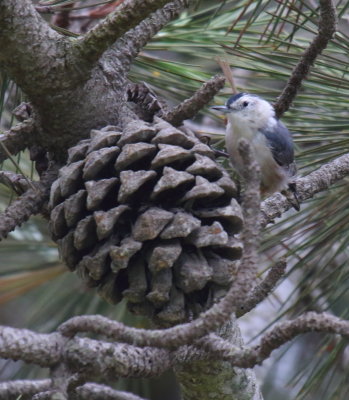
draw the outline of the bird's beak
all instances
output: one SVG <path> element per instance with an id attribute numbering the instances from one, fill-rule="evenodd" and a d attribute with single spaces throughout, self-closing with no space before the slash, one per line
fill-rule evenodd
<path id="1" fill-rule="evenodd" d="M 213 106 L 209 108 L 220 112 L 225 114 L 226 113 L 230 113 L 232 110 L 231 109 L 224 105 L 222 106 Z"/>

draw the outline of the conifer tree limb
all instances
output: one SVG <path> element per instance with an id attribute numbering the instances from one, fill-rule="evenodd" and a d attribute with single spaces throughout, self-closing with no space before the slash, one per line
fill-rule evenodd
<path id="1" fill-rule="evenodd" d="M 251 292 L 247 297 L 241 304 L 241 305 L 237 310 L 237 316 L 240 317 L 253 309 L 266 298 L 274 289 L 281 278 L 285 274 L 286 266 L 286 260 L 281 260 L 271 267 L 266 276 L 264 280 L 255 286 Z"/>
<path id="2" fill-rule="evenodd" d="M 2 162 L 9 158 L 8 152 L 12 155 L 14 155 L 21 151 L 25 150 L 30 144 L 34 142 L 34 135 L 35 129 L 34 122 L 31 118 L 17 124 L 10 129 L 4 133 L 0 132 L 0 162 Z"/>
<path id="3" fill-rule="evenodd" d="M 50 395 L 55 393 L 51 390 L 52 383 L 51 379 L 44 379 L 42 380 L 17 380 L 0 383 L 0 398 L 3 400 L 7 400 L 21 398 L 28 398 L 28 396 L 38 395 L 34 398 L 43 398 L 45 394 Z M 123 391 L 115 390 L 105 385 L 90 382 L 79 386 L 76 390 L 75 397 L 76 400 L 146 400 L 131 393 Z"/>
<path id="4" fill-rule="evenodd" d="M 195 117 L 198 112 L 213 99 L 216 94 L 224 87 L 225 82 L 225 78 L 219 75 L 216 75 L 202 85 L 190 98 L 185 100 L 177 106 L 161 117 L 168 122 L 175 126 L 181 125 L 184 120 L 189 119 Z"/>
<path id="5" fill-rule="evenodd" d="M 1 0 L 0 5 L 0 63 L 21 88 L 28 94 L 40 91 L 44 88 L 49 88 L 58 77 L 51 73 L 53 66 L 57 69 L 64 66 L 63 59 L 66 41 L 63 37 L 51 28 L 48 24 L 37 12 L 31 0 Z"/>
<path id="6" fill-rule="evenodd" d="M 58 169 L 56 165 L 52 164 L 50 168 L 43 174 L 42 179 L 38 182 L 33 182 L 34 188 L 29 189 L 21 196 L 10 204 L 4 212 L 0 213 L 0 241 L 7 237 L 8 233 L 12 231 L 30 218 L 30 216 L 34 215 L 42 211 L 42 207 L 49 197 L 51 185 L 57 176 Z"/>
<path id="7" fill-rule="evenodd" d="M 126 32 L 116 43 L 112 45 L 110 50 L 106 52 L 107 55 L 110 51 L 116 54 L 122 62 L 122 73 L 127 73 L 128 72 L 133 61 L 142 49 L 161 29 L 178 16 L 181 11 L 186 7 L 186 0 L 175 0 L 167 4 L 150 15 L 141 22 L 134 28 Z"/>
<path id="8" fill-rule="evenodd" d="M 248 141 L 240 138 L 238 146 L 239 154 L 244 164 L 243 173 L 243 177 L 245 184 L 245 189 L 243 194 L 242 209 L 244 220 L 244 224 L 242 234 L 243 245 L 244 249 L 236 277 L 233 281 L 230 291 L 235 292 L 235 299 L 234 306 L 242 305 L 250 293 L 256 279 L 258 264 L 258 251 L 260 239 L 260 168 L 253 156 L 252 150 Z"/>
<path id="9" fill-rule="evenodd" d="M 86 383 L 86 384 L 77 388 L 77 400 L 137 400 L 146 400 L 131 393 L 123 391 L 115 390 L 105 385 L 90 383 Z"/>
<path id="10" fill-rule="evenodd" d="M 72 42 L 72 46 L 69 51 L 70 53 L 69 59 L 71 64 L 81 63 L 92 68 L 105 51 L 111 46 L 123 35 L 131 29 L 135 27 L 152 13 L 166 5 L 171 0 L 125 0 L 122 4 L 115 9 L 115 11 L 108 16 L 84 35 Z"/>
<path id="11" fill-rule="evenodd" d="M 323 165 L 318 169 L 312 172 L 307 176 L 299 178 L 295 181 L 297 189 L 298 196 L 300 203 L 313 197 L 317 193 L 328 189 L 332 185 L 349 175 L 349 154 L 346 154 L 335 159 L 328 163 Z M 269 222 L 274 222 L 275 218 L 280 217 L 285 211 L 289 210 L 292 206 L 288 200 L 284 196 L 278 193 L 263 201 L 261 205 L 261 225 L 263 229 Z"/>
<path id="12" fill-rule="evenodd" d="M 35 187 L 34 186 L 33 182 L 21 174 L 17 174 L 10 171 L 0 171 L 0 184 L 2 184 L 8 187 L 12 190 L 19 195 L 23 194 L 26 191 L 31 187 Z"/>
<path id="13" fill-rule="evenodd" d="M 32 396 L 40 392 L 48 390 L 51 386 L 51 379 L 46 379 L 42 380 L 17 380 L 5 382 L 0 382 L 0 399 L 16 399 L 22 396 Z"/>
<path id="14" fill-rule="evenodd" d="M 199 346 L 209 353 L 213 358 L 220 357 L 224 360 L 229 361 L 235 366 L 243 368 L 251 368 L 256 365 L 260 364 L 269 357 L 272 352 L 276 349 L 287 343 L 299 335 L 310 332 L 327 333 L 338 334 L 346 338 L 349 337 L 349 321 L 341 319 L 328 313 L 322 313 L 308 312 L 292 320 L 281 322 L 277 324 L 261 338 L 259 344 L 253 347 L 238 348 L 214 334 L 204 338 L 198 342 Z"/>
<path id="15" fill-rule="evenodd" d="M 332 0 L 319 0 L 320 8 L 320 17 L 318 27 L 318 32 L 309 46 L 304 52 L 291 74 L 281 94 L 278 98 L 274 106 L 277 118 L 280 118 L 284 112 L 288 110 L 297 93 L 301 86 L 303 80 L 305 79 L 316 59 L 322 52 L 325 49 L 335 33 L 336 29 L 337 19 L 336 8 Z"/>

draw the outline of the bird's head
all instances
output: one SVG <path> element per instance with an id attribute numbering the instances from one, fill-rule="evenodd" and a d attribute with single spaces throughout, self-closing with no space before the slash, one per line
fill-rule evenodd
<path id="1" fill-rule="evenodd" d="M 235 124 L 239 124 L 249 125 L 254 128 L 263 128 L 275 120 L 275 112 L 273 106 L 265 100 L 255 95 L 246 93 L 238 93 L 229 98 L 224 106 L 215 106 L 210 108 L 228 115 L 228 120 L 235 125 Z"/>

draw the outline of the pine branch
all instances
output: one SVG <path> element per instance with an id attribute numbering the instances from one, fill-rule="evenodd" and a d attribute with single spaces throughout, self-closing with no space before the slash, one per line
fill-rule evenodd
<path id="1" fill-rule="evenodd" d="M 9 399 L 16 399 L 21 396 L 25 398 L 36 395 L 35 399 L 42 398 L 47 395 L 52 395 L 54 392 L 50 390 L 52 383 L 51 379 L 45 379 L 43 380 L 19 380 L 4 382 L 0 383 L 0 398 L 4 400 Z M 76 400 L 146 400 L 132 393 L 115 390 L 105 385 L 93 383 L 86 383 L 86 384 L 79 386 L 76 391 Z"/>
<path id="2" fill-rule="evenodd" d="M 88 376 L 95 378 L 95 376 L 101 376 L 108 381 L 114 381 L 116 377 L 151 377 L 159 375 L 173 366 L 173 361 L 168 350 L 148 347 L 140 348 L 133 345 L 118 343 L 112 343 L 83 338 L 76 337 L 66 342 L 66 338 L 62 338 L 63 342 L 67 344 L 62 353 L 67 365 L 71 371 L 76 372 L 82 371 Z"/>
<path id="3" fill-rule="evenodd" d="M 272 351 L 287 343 L 299 335 L 310 332 L 326 333 L 337 334 L 345 337 L 349 337 L 349 321 L 343 320 L 327 313 L 318 314 L 314 312 L 308 312 L 293 320 L 282 322 L 274 326 L 271 331 L 265 334 L 258 345 L 250 348 L 244 348 L 240 349 L 232 346 L 228 341 L 222 339 L 216 335 L 210 335 L 199 342 L 199 345 L 209 352 L 213 358 L 220 357 L 224 360 L 231 362 L 235 366 L 243 368 L 251 368 L 256 365 L 261 363 L 269 357 Z"/>
<path id="4" fill-rule="evenodd" d="M 68 340 L 59 333 L 43 334 L 34 332 L 29 330 L 0 326 L 0 357 L 15 360 L 19 360 L 49 368 L 64 364 L 71 373 L 78 373 L 82 371 L 87 376 L 95 378 L 101 376 L 106 380 L 114 381 L 118 377 L 146 377 L 157 376 L 172 367 L 174 361 L 168 350 L 148 347 L 140 348 L 133 345 L 106 342 L 76 337 Z"/>
<path id="5" fill-rule="evenodd" d="M 76 399 L 77 397 L 77 389 L 86 383 L 88 379 L 88 376 L 82 371 L 83 372 L 78 372 L 69 377 L 66 381 L 65 390 L 69 399 Z M 55 373 L 55 374 L 59 380 L 62 374 L 67 374 L 66 367 L 64 372 L 63 368 L 65 368 L 63 366 L 61 373 Z"/>
<path id="6" fill-rule="evenodd" d="M 115 11 L 94 27 L 83 36 L 72 42 L 72 46 L 69 50 L 70 54 L 69 59 L 70 64 L 80 64 L 94 66 L 95 64 L 105 51 L 123 35 L 131 29 L 135 27 L 152 13 L 166 5 L 171 0 L 125 0 Z"/>
<path id="7" fill-rule="evenodd" d="M 242 235 L 243 247 L 243 253 L 238 270 L 237 275 L 232 284 L 230 291 L 235 292 L 235 305 L 242 304 L 250 292 L 256 279 L 257 273 L 258 252 L 260 237 L 260 168 L 253 156 L 252 150 L 248 141 L 244 139 L 240 139 L 238 148 L 240 156 L 244 164 L 243 173 L 243 177 L 245 184 L 245 189 L 243 193 L 242 210 L 244 219 L 244 223 Z"/>
<path id="8" fill-rule="evenodd" d="M 184 120 L 195 117 L 198 112 L 213 99 L 214 96 L 224 87 L 225 81 L 224 76 L 216 75 L 201 86 L 191 98 L 187 99 L 171 110 L 167 111 L 167 105 L 161 102 L 151 91 L 146 84 L 130 84 L 128 87 L 129 101 L 133 101 L 139 105 L 144 114 L 143 119 L 152 117 L 148 120 L 152 120 L 153 116 L 157 114 L 158 116 L 175 126 L 181 125 Z M 217 156 L 225 156 L 226 153 L 217 150 Z"/>
<path id="9" fill-rule="evenodd" d="M 309 332 L 329 333 L 349 337 L 349 322 L 327 313 L 319 314 L 310 312 L 290 321 L 279 323 L 261 339 L 260 344 L 251 348 L 232 346 L 230 342 L 221 338 L 215 334 L 211 334 L 195 342 L 194 346 L 185 346 L 172 353 L 165 349 L 144 347 L 140 348 L 133 345 L 106 342 L 77 337 L 67 340 L 60 333 L 40 334 L 28 330 L 5 327 L 0 327 L 0 357 L 16 360 L 21 360 L 39 365 L 43 367 L 55 367 L 64 365 L 72 373 L 83 371 L 84 376 L 95 378 L 101 376 L 106 380 L 114 381 L 117 376 L 144 377 L 157 376 L 170 368 L 183 363 L 202 360 L 229 361 L 233 367 L 249 368 L 261 363 L 270 356 L 271 352 L 301 334 Z M 98 391 L 98 386 L 86 384 L 76 388 L 76 394 L 82 393 L 83 399 L 86 391 Z M 13 392 L 14 388 L 8 384 L 2 384 L 0 388 L 0 394 L 9 391 Z M 35 385 L 25 382 L 20 385 L 30 391 L 35 389 Z M 48 390 L 46 381 L 40 381 L 39 385 Z M 102 393 L 108 396 L 108 389 L 101 388 Z M 41 392 L 42 397 L 47 393 L 52 393 L 52 389 L 47 392 Z M 168 331 L 164 330 L 162 334 L 166 338 Z M 111 397 L 119 394 L 111 392 Z"/>
<path id="10" fill-rule="evenodd" d="M 5 327 L 0 327 L 0 338 L 2 345 L 0 349 L 0 357 L 34 363 L 43 367 L 50 367 L 62 362 L 66 363 L 72 372 L 83 370 L 87 375 L 91 374 L 100 375 L 107 379 L 115 379 L 115 376 L 128 376 L 139 377 L 156 376 L 173 366 L 176 361 L 167 350 L 146 347 L 142 349 L 131 345 L 105 342 L 84 338 L 72 338 L 68 341 L 58 333 L 46 334 L 39 334 L 28 330 Z M 349 336 L 349 322 L 327 313 L 320 314 L 309 312 L 293 320 L 279 323 L 261 339 L 260 344 L 251 348 L 236 348 L 226 341 L 213 334 L 199 340 L 196 344 L 209 353 L 210 359 L 230 361 L 234 367 L 250 368 L 268 358 L 272 351 L 301 334 L 309 332 L 319 332 L 337 334 L 347 337 Z M 185 362 L 189 362 L 191 358 L 187 357 Z M 198 359 L 198 355 L 194 355 L 194 359 Z M 166 336 L 165 329 L 162 336 Z"/>
<path id="11" fill-rule="evenodd" d="M 47 172 L 43 174 L 42 179 L 37 183 L 33 183 L 35 187 L 26 191 L 23 195 L 14 201 L 4 212 L 0 214 L 0 241 L 7 236 L 8 233 L 12 231 L 30 218 L 30 216 L 34 215 L 42 211 L 42 206 L 48 199 L 51 185 L 57 176 L 57 166 L 53 165 Z"/>
<path id="12" fill-rule="evenodd" d="M 29 188 L 33 187 L 33 183 L 27 178 L 21 174 L 17 174 L 10 171 L 0 171 L 0 184 L 2 184 L 8 187 L 12 190 L 17 194 L 20 195 L 27 191 Z"/>
<path id="13" fill-rule="evenodd" d="M 91 383 L 87 383 L 77 389 L 77 395 L 79 400 L 139 400 L 146 400 L 131 393 L 122 391 L 114 390 L 107 386 L 98 384 Z"/>
<path id="14" fill-rule="evenodd" d="M 20 360 L 38 365 L 44 367 L 51 367 L 59 362 L 62 348 L 61 340 L 61 336 L 55 333 L 49 334 L 41 334 L 25 329 L 17 329 L 9 327 L 0 326 L 0 357 L 5 359 Z"/>
<path id="15" fill-rule="evenodd" d="M 314 63 L 317 58 L 327 46 L 329 42 L 335 33 L 337 21 L 336 8 L 332 0 L 319 0 L 320 8 L 320 18 L 318 26 L 318 33 L 303 54 L 294 69 L 286 85 L 281 94 L 278 98 L 274 106 L 277 118 L 280 118 L 284 112 L 288 110 L 297 93 L 301 86 L 302 82 L 306 77 L 309 72 L 310 68 Z"/>
<path id="16" fill-rule="evenodd" d="M 0 398 L 4 400 L 9 399 L 16 399 L 21 397 L 19 396 L 32 396 L 40 392 L 47 390 L 51 387 L 51 379 L 45 379 L 43 380 L 20 380 L 4 382 L 0 382 Z"/>
<path id="17" fill-rule="evenodd" d="M 349 154 L 345 154 L 322 166 L 318 169 L 306 176 L 296 180 L 296 184 L 299 202 L 302 202 L 313 197 L 317 193 L 325 190 L 338 181 L 349 175 Z M 261 206 L 261 226 L 264 227 L 269 223 L 273 222 L 276 217 L 280 217 L 283 213 L 292 207 L 292 206 L 286 198 L 279 193 L 270 197 L 264 201 Z"/>
<path id="18" fill-rule="evenodd" d="M 126 33 L 112 46 L 110 51 L 117 53 L 119 59 L 122 60 L 122 73 L 125 74 L 128 72 L 133 61 L 139 53 L 142 48 L 165 26 L 172 20 L 175 19 L 186 6 L 186 0 L 177 0 L 166 4 L 163 8 L 156 11 L 134 28 L 130 30 Z"/>
<path id="19" fill-rule="evenodd" d="M 143 349 L 130 345 L 103 342 L 85 338 L 73 338 L 68 341 L 59 334 L 39 334 L 28 330 L 5 327 L 0 327 L 0 337 L 2 345 L 0 349 L 0 356 L 15 360 L 19 359 L 45 367 L 49 367 L 64 361 L 72 372 L 82 370 L 87 374 L 103 375 L 107 379 L 115 379 L 115 376 L 130 376 L 137 377 L 156 376 L 171 367 L 176 360 L 167 350 L 145 347 Z M 301 334 L 309 332 L 319 332 L 337 334 L 347 337 L 349 336 L 349 321 L 343 320 L 335 316 L 325 313 L 320 314 L 309 312 L 293 320 L 279 323 L 269 332 L 263 336 L 259 345 L 249 348 L 237 348 L 226 341 L 213 334 L 199 340 L 195 345 L 208 352 L 210 359 L 230 361 L 234 367 L 250 368 L 268 358 L 272 351 Z M 193 354 L 194 360 L 202 356 Z M 185 362 L 190 362 L 190 357 L 186 358 Z M 162 333 L 166 337 L 166 329 Z"/>
<path id="20" fill-rule="evenodd" d="M 168 122 L 175 126 L 179 126 L 184 120 L 189 119 L 195 117 L 198 112 L 213 99 L 213 98 L 224 86 L 225 82 L 225 78 L 219 75 L 216 75 L 208 81 L 203 84 L 201 88 L 198 89 L 193 96 L 187 99 L 173 109 L 167 113 L 161 118 L 165 119 Z"/>
<path id="21" fill-rule="evenodd" d="M 252 291 L 243 302 L 241 306 L 237 309 L 237 316 L 240 317 L 247 313 L 253 309 L 267 297 L 273 290 L 278 282 L 285 273 L 286 267 L 286 260 L 280 260 L 268 271 L 267 275 L 263 281 L 254 287 Z"/>
<path id="22" fill-rule="evenodd" d="M 12 156 L 21 151 L 25 150 L 34 140 L 34 135 L 35 129 L 34 122 L 32 119 L 28 119 L 14 126 L 8 131 L 0 135 L 0 162 L 5 161 L 9 157 L 6 150 L 8 150 Z"/>
<path id="23" fill-rule="evenodd" d="M 47 391 L 35 394 L 32 398 L 31 400 L 68 400 L 68 398 L 61 392 L 57 390 L 49 390 Z"/>
<path id="24" fill-rule="evenodd" d="M 57 76 L 50 73 L 51 67 L 58 67 L 60 63 L 61 50 L 64 46 L 62 36 L 49 27 L 46 21 L 37 13 L 31 0 L 0 0 L 0 24 L 1 28 L 0 33 L 0 62 L 8 73 L 24 91 L 28 94 L 36 93 L 41 90 L 48 87 L 52 89 L 54 80 L 57 80 Z M 35 51 L 32 49 L 35 43 Z"/>

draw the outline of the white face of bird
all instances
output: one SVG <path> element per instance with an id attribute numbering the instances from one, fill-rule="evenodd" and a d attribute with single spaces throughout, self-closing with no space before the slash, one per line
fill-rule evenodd
<path id="1" fill-rule="evenodd" d="M 262 129 L 275 123 L 275 113 L 271 104 L 259 97 L 255 95 L 244 93 L 240 93 L 230 97 L 225 106 L 216 106 L 211 108 L 226 114 L 230 123 L 234 126 L 245 127 L 252 129 Z"/>

